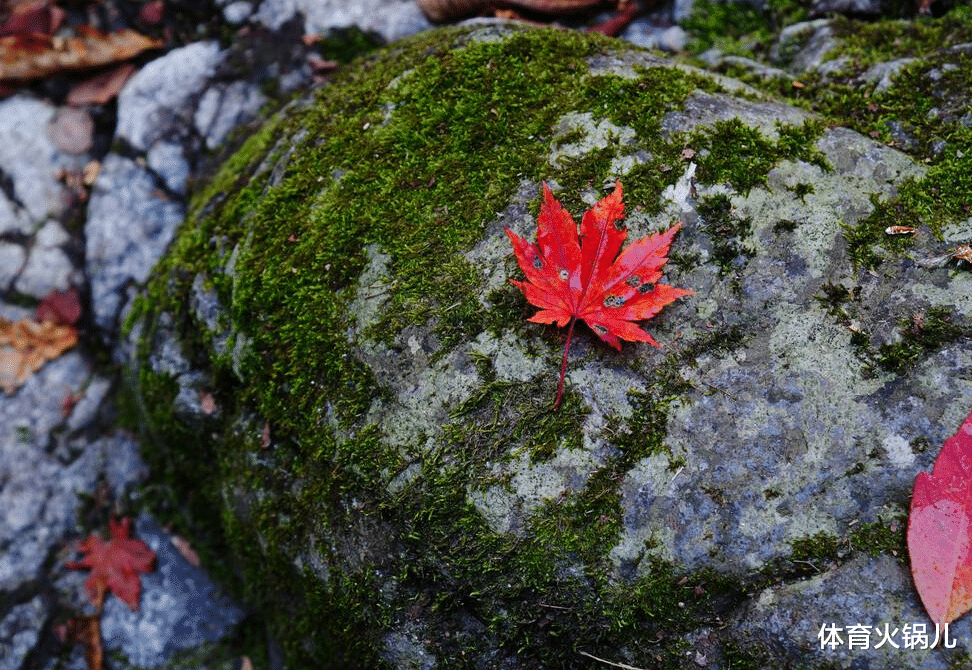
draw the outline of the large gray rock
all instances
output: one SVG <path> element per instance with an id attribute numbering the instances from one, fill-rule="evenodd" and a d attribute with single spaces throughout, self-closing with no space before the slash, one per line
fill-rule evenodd
<path id="1" fill-rule="evenodd" d="M 348 3 L 341 0 L 262 0 L 254 18 L 262 24 L 275 30 L 299 15 L 303 18 L 305 33 L 325 34 L 332 28 L 355 26 L 363 30 L 376 32 L 389 42 L 432 27 L 421 11 L 417 3 L 410 0 L 360 0 L 354 3 Z"/>
<path id="2" fill-rule="evenodd" d="M 891 226 L 901 188 L 926 178 L 926 167 L 896 149 L 725 80 L 599 38 L 496 26 L 426 36 L 392 48 L 266 125 L 195 199 L 196 206 L 146 294 L 135 304 L 127 348 L 135 385 L 161 443 L 158 453 L 201 510 L 219 511 L 224 531 L 293 667 L 342 667 L 352 659 L 398 667 L 447 667 L 459 657 L 472 667 L 579 667 L 589 655 L 639 667 L 690 661 L 701 668 L 743 660 L 768 667 L 834 662 L 843 667 L 948 667 L 972 639 L 967 622 L 954 625 L 958 648 L 896 654 L 888 647 L 835 651 L 816 644 L 820 625 L 916 624 L 923 614 L 910 580 L 902 543 L 912 481 L 966 416 L 972 391 L 972 280 L 966 272 L 916 264 L 898 242 L 858 234 Z M 578 327 L 568 363 L 566 400 L 551 411 L 564 332 L 524 321 L 533 311 L 507 280 L 519 277 L 503 227 L 532 238 L 542 179 L 577 217 L 620 178 L 624 182 L 630 240 L 680 222 L 666 282 L 695 291 L 645 325 L 664 348 L 626 343 L 618 354 Z M 941 251 L 925 228 L 913 240 L 915 257 Z"/>

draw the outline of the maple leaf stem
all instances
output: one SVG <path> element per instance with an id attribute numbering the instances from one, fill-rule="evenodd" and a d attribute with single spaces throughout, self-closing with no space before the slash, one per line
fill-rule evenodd
<path id="1" fill-rule="evenodd" d="M 576 317 L 572 317 L 569 324 L 564 352 L 562 362 L 556 398 L 553 407 L 554 411 L 558 408 L 562 399 L 564 389 L 565 375 L 567 367 L 568 355 L 571 342 L 574 325 L 576 321 Z"/>

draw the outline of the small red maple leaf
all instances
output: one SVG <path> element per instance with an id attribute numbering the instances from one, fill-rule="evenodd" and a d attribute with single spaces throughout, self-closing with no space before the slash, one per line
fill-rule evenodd
<path id="1" fill-rule="evenodd" d="M 84 583 L 91 601 L 100 609 L 106 593 L 110 590 L 133 610 L 137 611 L 141 587 L 139 574 L 152 571 L 155 558 L 155 554 L 143 541 L 130 538 L 131 519 L 125 517 L 118 522 L 112 519 L 109 523 L 111 539 L 106 543 L 99 535 L 92 533 L 79 545 L 79 551 L 86 555 L 81 561 L 65 563 L 68 569 L 91 569 L 91 573 Z"/>
<path id="2" fill-rule="evenodd" d="M 677 224 L 665 232 L 638 239 L 621 251 L 628 232 L 615 223 L 623 216 L 622 185 L 618 180 L 615 190 L 594 205 L 582 218 L 579 238 L 576 222 L 553 196 L 546 184 L 538 221 L 537 243 L 530 243 L 506 228 L 519 265 L 526 276 L 526 281 L 509 280 L 523 292 L 528 302 L 542 309 L 528 321 L 569 327 L 554 407 L 558 407 L 562 399 L 567 359 L 575 320 L 582 319 L 601 339 L 620 351 L 620 340 L 647 342 L 657 347 L 661 346 L 634 322 L 650 318 L 673 300 L 693 292 L 659 283 L 673 237 L 681 226 Z"/>

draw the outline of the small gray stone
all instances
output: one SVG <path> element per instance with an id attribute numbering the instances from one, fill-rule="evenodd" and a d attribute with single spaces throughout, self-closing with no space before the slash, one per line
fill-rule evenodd
<path id="1" fill-rule="evenodd" d="M 141 458 L 139 444 L 131 436 L 119 431 L 103 438 L 98 441 L 97 446 L 104 458 L 102 472 L 116 499 L 122 497 L 127 489 L 146 480 L 149 474 L 148 467 Z"/>
<path id="2" fill-rule="evenodd" d="M 19 204 L 11 200 L 0 190 L 0 234 L 9 233 L 16 233 L 29 234 L 33 229 L 27 211 Z"/>
<path id="3" fill-rule="evenodd" d="M 242 620 L 243 611 L 221 593 L 202 569 L 191 565 L 175 548 L 171 537 L 151 517 L 143 516 L 138 519 L 133 535 L 146 543 L 156 554 L 156 570 L 142 576 L 142 592 L 138 611 L 133 611 L 116 597 L 106 599 L 101 624 L 104 641 L 108 649 L 121 651 L 132 665 L 143 667 L 159 667 L 177 652 L 222 639 Z"/>
<path id="4" fill-rule="evenodd" d="M 245 0 L 239 0 L 226 5 L 223 9 L 223 14 L 226 21 L 232 24 L 239 24 L 243 22 L 252 15 L 253 11 L 252 5 Z"/>
<path id="5" fill-rule="evenodd" d="M 12 180 L 15 201 L 11 202 L 7 197 L 0 198 L 0 233 L 14 231 L 29 234 L 45 219 L 57 216 L 64 212 L 69 201 L 69 192 L 56 178 L 57 169 L 76 170 L 83 166 L 83 159 L 57 150 L 46 131 L 57 110 L 53 106 L 25 95 L 18 95 L 0 102 L 0 171 Z"/>
<path id="6" fill-rule="evenodd" d="M 672 20 L 678 23 L 683 21 L 692 15 L 693 7 L 693 0 L 675 0 L 673 4 L 672 13 Z"/>
<path id="7" fill-rule="evenodd" d="M 111 382 L 107 379 L 100 377 L 95 377 L 85 384 L 75 401 L 67 418 L 67 426 L 69 433 L 74 433 L 90 425 L 94 420 L 100 406 L 111 386 Z"/>
<path id="8" fill-rule="evenodd" d="M 66 539 L 76 520 L 79 494 L 93 491 L 99 475 L 114 455 L 115 441 L 106 439 L 93 442 L 79 440 L 62 453 L 48 453 L 51 431 L 63 422 L 62 403 L 68 393 L 83 386 L 91 375 L 90 367 L 75 350 L 50 362 L 32 375 L 13 396 L 0 396 L 0 537 L 0 592 L 11 592 L 23 587 L 24 583 L 37 579 L 52 550 Z"/>
<path id="9" fill-rule="evenodd" d="M 48 221 L 37 233 L 35 239 L 35 244 L 47 247 L 53 247 L 62 245 L 70 241 L 71 237 L 60 223 L 56 221 Z"/>
<path id="10" fill-rule="evenodd" d="M 205 137 L 207 147 L 211 149 L 220 145 L 232 129 L 243 121 L 253 118 L 267 100 L 256 85 L 243 81 L 236 81 L 227 86 L 214 86 L 207 89 L 200 100 L 194 119 L 197 130 Z"/>
<path id="11" fill-rule="evenodd" d="M 11 284 L 19 274 L 26 260 L 26 253 L 21 245 L 4 242 L 0 242 L 0 293 L 8 290 Z"/>
<path id="12" fill-rule="evenodd" d="M 165 182 L 167 187 L 172 191 L 180 195 L 184 195 L 190 174 L 190 167 L 182 146 L 176 143 L 164 141 L 158 141 L 149 149 L 146 157 L 149 168 L 156 172 Z"/>
<path id="13" fill-rule="evenodd" d="M 104 160 L 90 199 L 86 229 L 87 271 L 91 285 L 92 303 L 96 324 L 107 332 L 111 331 L 125 299 L 125 290 L 130 284 L 143 282 L 171 240 L 184 215 L 183 204 L 160 198 L 156 184 L 148 172 L 129 159 L 110 153 Z"/>
<path id="14" fill-rule="evenodd" d="M 662 50 L 674 53 L 678 53 L 684 50 L 688 40 L 689 35 L 684 29 L 676 25 L 662 30 L 658 36 L 658 42 L 659 46 Z"/>
<path id="15" fill-rule="evenodd" d="M 830 19 L 819 19 L 811 21 L 799 23 L 788 26 L 781 31 L 777 40 L 770 50 L 770 58 L 773 63 L 786 65 L 791 72 L 804 72 L 819 67 L 827 53 L 837 45 Z"/>
<path id="16" fill-rule="evenodd" d="M 305 18 L 305 33 L 325 33 L 332 28 L 356 26 L 364 30 L 378 32 L 386 41 L 393 41 L 403 37 L 433 27 L 416 3 L 409 0 L 361 0 L 352 4 L 341 0 L 263 0 L 256 15 L 257 20 L 275 31 L 300 12 Z"/>
<path id="17" fill-rule="evenodd" d="M 832 13 L 836 13 L 860 15 L 877 16 L 881 14 L 883 4 L 881 0 L 814 0 L 810 10 L 813 15 L 822 15 Z"/>
<path id="18" fill-rule="evenodd" d="M 41 597 L 37 596 L 28 602 L 16 605 L 10 609 L 9 613 L 0 622 L 0 670 L 20 670 L 27 656 L 37 645 L 43 625 L 48 616 L 48 610 Z"/>
<path id="19" fill-rule="evenodd" d="M 878 63 L 873 66 L 861 76 L 864 81 L 876 84 L 873 93 L 884 93 L 891 87 L 893 78 L 899 74 L 908 65 L 918 60 L 915 58 L 902 58 L 893 61 Z"/>
<path id="20" fill-rule="evenodd" d="M 118 119 L 116 136 L 127 141 L 136 149 L 145 151 L 158 140 L 181 127 L 184 119 L 190 117 L 193 99 L 201 94 L 219 64 L 223 62 L 225 54 L 216 42 L 198 42 L 172 51 L 142 68 L 126 85 L 118 97 Z"/>
<path id="21" fill-rule="evenodd" d="M 618 37 L 646 49 L 660 49 L 662 42 L 664 33 L 674 28 L 686 35 L 685 31 L 679 27 L 675 26 L 667 28 L 658 25 L 648 18 L 632 22 Z"/>
<path id="22" fill-rule="evenodd" d="M 64 291 L 70 286 L 74 268 L 66 253 L 58 247 L 48 247 L 35 244 L 29 254 L 27 262 L 15 284 L 15 288 L 19 293 L 40 299 L 55 289 Z"/>

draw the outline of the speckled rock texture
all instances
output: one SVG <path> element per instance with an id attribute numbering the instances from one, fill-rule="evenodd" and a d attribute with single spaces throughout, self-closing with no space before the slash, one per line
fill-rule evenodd
<path id="1" fill-rule="evenodd" d="M 130 317 L 126 356 L 134 386 L 152 412 L 153 430 L 167 442 L 155 455 L 188 478 L 207 477 L 225 534 L 292 667 L 344 667 L 353 658 L 392 667 L 600 667 L 590 656 L 639 667 L 830 667 L 949 668 L 972 649 L 972 629 L 965 619 L 951 627 L 955 648 L 825 647 L 817 636 L 824 625 L 901 629 L 926 620 L 911 583 L 902 541 L 912 482 L 967 414 L 972 393 L 972 274 L 955 262 L 917 263 L 972 235 L 972 221 L 960 215 L 922 222 L 904 239 L 883 232 L 917 186 L 941 173 L 902 150 L 734 81 L 618 44 L 564 33 L 494 26 L 441 33 L 395 47 L 314 96 L 295 102 L 260 133 L 196 197 L 186 225 Z M 695 291 L 645 325 L 664 348 L 627 344 L 616 354 L 587 332 L 576 333 L 568 365 L 566 402 L 551 411 L 564 332 L 525 322 L 532 310 L 506 280 L 519 277 L 503 228 L 533 237 L 541 180 L 547 181 L 577 217 L 620 179 L 625 185 L 630 240 L 680 222 L 665 281 Z"/>

